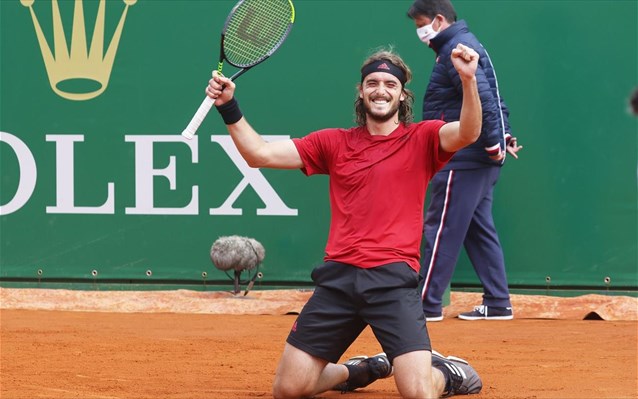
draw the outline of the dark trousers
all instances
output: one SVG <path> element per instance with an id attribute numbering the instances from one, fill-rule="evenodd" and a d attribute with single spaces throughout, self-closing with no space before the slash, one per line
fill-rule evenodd
<path id="1" fill-rule="evenodd" d="M 424 227 L 424 255 L 421 262 L 421 275 L 423 279 L 422 297 L 425 314 L 437 314 L 442 312 L 442 297 L 452 278 L 462 245 L 464 245 L 468 256 L 483 286 L 483 304 L 488 306 L 505 307 L 511 306 L 503 253 L 494 224 L 492 213 L 493 192 L 500 173 L 500 167 L 496 166 L 476 169 L 443 171 L 437 173 L 430 183 L 430 204 L 426 213 Z"/>

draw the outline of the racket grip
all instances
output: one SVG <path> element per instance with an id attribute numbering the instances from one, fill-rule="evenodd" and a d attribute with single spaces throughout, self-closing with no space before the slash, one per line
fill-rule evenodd
<path id="1" fill-rule="evenodd" d="M 196 133 L 197 130 L 212 107 L 214 103 L 213 99 L 207 96 L 206 96 L 188 125 L 182 133 L 182 136 L 188 139 L 192 139 Z"/>

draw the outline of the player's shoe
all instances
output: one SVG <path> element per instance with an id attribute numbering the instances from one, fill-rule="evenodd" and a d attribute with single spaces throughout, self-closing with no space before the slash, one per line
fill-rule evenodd
<path id="1" fill-rule="evenodd" d="M 496 307 L 483 305 L 479 305 L 474 307 L 473 311 L 459 314 L 458 318 L 465 320 L 513 320 L 513 312 L 512 307 Z"/>
<path id="2" fill-rule="evenodd" d="M 349 378 L 343 383 L 339 384 L 332 388 L 332 390 L 340 391 L 343 393 L 367 386 L 379 379 L 387 378 L 393 375 L 393 368 L 384 352 L 371 357 L 365 356 L 356 356 L 349 359 L 343 364 L 349 369 Z"/>
<path id="3" fill-rule="evenodd" d="M 446 378 L 446 387 L 442 397 L 447 397 L 455 395 L 459 395 L 476 394 L 480 392 L 482 388 L 482 382 L 478 374 L 474 369 L 466 360 L 452 356 L 445 357 L 432 349 L 432 366 L 440 370 Z"/>

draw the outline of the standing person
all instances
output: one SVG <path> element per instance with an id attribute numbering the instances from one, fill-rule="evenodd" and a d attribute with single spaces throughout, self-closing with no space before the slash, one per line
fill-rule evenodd
<path id="1" fill-rule="evenodd" d="M 482 133 L 477 141 L 456 153 L 431 181 L 431 200 L 424 222 L 425 249 L 420 272 L 423 278 L 422 299 L 427 321 L 439 321 L 443 319 L 442 306 L 443 295 L 451 280 L 460 251 L 463 244 L 483 287 L 483 302 L 470 311 L 457 316 L 465 320 L 508 320 L 513 318 L 503 253 L 492 216 L 493 193 L 507 150 L 515 159 L 517 151 L 522 148 L 511 135 L 508 119 L 509 112 L 500 94 L 495 71 L 486 50 L 469 30 L 465 20 L 456 21 L 457 16 L 450 0 L 415 0 L 407 14 L 414 21 L 419 38 L 436 53 L 436 60 L 423 101 L 423 120 L 439 119 L 447 122 L 459 120 L 464 96 L 461 77 L 450 60 L 451 51 L 460 43 L 475 49 L 480 56 L 476 76 L 483 114 Z"/>
<path id="2" fill-rule="evenodd" d="M 235 83 L 215 72 L 206 89 L 207 95 L 213 99 L 239 152 L 250 166 L 300 170 L 307 175 L 328 174 L 330 178 L 331 221 L 324 264 L 314 269 L 311 275 L 317 287 L 293 325 L 286 342 L 274 379 L 273 394 L 274 398 L 293 398 L 310 397 L 344 382 L 349 390 L 367 385 L 377 379 L 394 375 L 399 394 L 407 398 L 435 398 L 445 394 L 478 392 L 482 386 L 479 376 L 469 364 L 433 355 L 417 290 L 423 206 L 428 181 L 455 152 L 477 139 L 481 125 L 481 109 L 475 75 L 479 55 L 471 48 L 461 45 L 450 53 L 460 78 L 464 97 L 460 119 L 456 122 L 430 121 L 411 123 L 413 95 L 405 86 L 412 73 L 399 56 L 389 51 L 377 52 L 363 63 L 355 108 L 358 126 L 347 129 L 326 129 L 314 132 L 302 138 L 266 143 L 244 118 L 234 97 Z M 335 364 L 367 324 L 371 326 L 385 353 L 364 360 L 356 364 Z"/>

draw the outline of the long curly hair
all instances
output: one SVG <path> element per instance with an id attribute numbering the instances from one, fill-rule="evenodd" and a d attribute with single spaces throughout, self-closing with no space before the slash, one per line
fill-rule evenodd
<path id="1" fill-rule="evenodd" d="M 368 65 L 376 61 L 385 60 L 390 62 L 399 68 L 404 72 L 406 78 L 406 82 L 402 89 L 405 99 L 400 103 L 398 111 L 399 115 L 399 121 L 407 125 L 413 122 L 414 117 L 413 113 L 414 95 L 410 90 L 405 87 L 411 80 L 412 76 L 411 70 L 398 54 L 389 49 L 382 49 L 377 51 L 365 60 L 361 68 L 362 71 Z M 355 107 L 355 121 L 359 127 L 366 125 L 367 113 L 363 101 L 359 96 L 358 91 L 361 86 L 361 82 L 357 86 L 357 92 L 356 99 L 354 103 Z"/>

